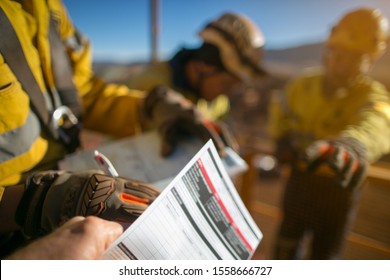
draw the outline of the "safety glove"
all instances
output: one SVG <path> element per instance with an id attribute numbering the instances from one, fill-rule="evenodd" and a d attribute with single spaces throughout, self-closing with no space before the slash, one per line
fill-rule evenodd
<path id="1" fill-rule="evenodd" d="M 206 142 L 210 139 L 212 139 L 221 157 L 225 155 L 225 148 L 228 146 L 237 151 L 238 145 L 235 139 L 226 126 L 222 123 L 214 122 L 206 118 L 196 107 L 193 103 L 178 93 L 164 86 L 158 86 L 149 92 L 145 100 L 144 105 L 146 116 L 152 120 L 157 127 L 162 140 L 161 155 L 165 157 L 172 153 L 177 143 L 183 136 L 190 135 L 198 137 L 201 141 Z"/>
<path id="2" fill-rule="evenodd" d="M 160 191 L 153 186 L 143 182 L 119 177 L 113 177 L 103 174 L 98 169 L 79 172 L 51 171 L 39 172 L 32 175 L 26 180 L 25 191 L 16 213 L 16 221 L 23 229 L 25 234 L 31 237 L 35 237 L 43 235 L 53 230 L 74 216 L 86 216 L 93 215 L 122 224 L 125 228 L 132 224 L 155 199 L 159 195 Z"/>
<path id="3" fill-rule="evenodd" d="M 306 169 L 311 172 L 314 172 L 318 170 L 320 166 L 324 165 L 330 168 L 334 173 L 336 179 L 340 186 L 344 188 L 353 188 L 359 186 L 365 176 L 367 170 L 368 164 L 365 146 L 361 142 L 354 138 L 350 137 L 338 137 L 336 138 L 316 141 L 303 151 L 302 159 L 306 164 Z"/>

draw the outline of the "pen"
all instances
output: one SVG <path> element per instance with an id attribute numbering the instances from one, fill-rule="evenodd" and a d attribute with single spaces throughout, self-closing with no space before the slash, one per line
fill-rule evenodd
<path id="1" fill-rule="evenodd" d="M 98 164 L 101 169 L 107 174 L 112 176 L 113 177 L 118 177 L 119 175 L 115 169 L 113 165 L 106 156 L 105 156 L 101 153 L 99 151 L 95 150 L 94 152 L 94 156 L 95 160 Z"/>

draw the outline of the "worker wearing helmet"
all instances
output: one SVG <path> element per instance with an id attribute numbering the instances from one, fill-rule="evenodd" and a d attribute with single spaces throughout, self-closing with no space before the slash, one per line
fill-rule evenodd
<path id="1" fill-rule="evenodd" d="M 140 73 L 133 76 L 128 80 L 127 85 L 132 88 L 147 90 L 159 85 L 164 85 L 174 89 L 182 94 L 196 104 L 203 114 L 211 120 L 219 120 L 225 116 L 229 110 L 229 101 L 228 96 L 236 86 L 243 82 L 248 82 L 255 78 L 264 74 L 264 70 L 260 66 L 264 41 L 264 37 L 260 29 L 249 19 L 243 15 L 232 13 L 226 13 L 206 24 L 199 33 L 202 43 L 201 47 L 194 49 L 188 49 L 184 48 L 179 51 L 169 60 L 152 64 Z"/>
<path id="2" fill-rule="evenodd" d="M 390 107 L 389 94 L 384 86 L 368 76 L 374 62 L 382 56 L 386 49 L 389 36 L 388 21 L 378 9 L 360 8 L 348 13 L 333 27 L 327 40 L 322 69 L 308 71 L 288 84 L 284 95 L 277 96 L 271 106 L 270 131 L 277 144 L 277 155 L 280 160 L 291 164 L 291 173 L 287 182 L 282 206 L 283 210 L 283 217 L 275 250 L 275 259 L 292 259 L 303 258 L 302 241 L 307 232 L 312 234 L 309 259 L 332 259 L 339 258 L 344 241 L 353 220 L 364 180 L 366 176 L 367 165 L 374 162 L 390 151 Z"/>

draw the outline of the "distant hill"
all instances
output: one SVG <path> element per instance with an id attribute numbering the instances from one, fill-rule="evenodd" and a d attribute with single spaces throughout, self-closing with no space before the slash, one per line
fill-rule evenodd
<path id="1" fill-rule="evenodd" d="M 309 63 L 319 63 L 324 47 L 323 43 L 313 43 L 315 44 L 310 44 L 294 47 L 282 49 L 270 49 L 265 51 L 265 61 L 284 61 L 290 63 L 301 65 Z"/>
<path id="2" fill-rule="evenodd" d="M 106 80 L 110 82 L 115 82 L 122 83 L 126 81 L 130 76 L 142 70 L 147 64 L 146 62 L 137 62 L 124 64 L 120 63 L 110 62 L 96 62 L 93 66 L 94 70 L 97 75 L 102 77 Z"/>
<path id="3" fill-rule="evenodd" d="M 290 48 L 282 49 L 274 49 L 266 50 L 264 56 L 264 65 L 269 71 L 275 75 L 279 75 L 289 77 L 296 75 L 303 69 L 307 67 L 319 66 L 321 63 L 321 58 L 323 51 L 323 44 L 319 43 L 317 44 L 311 44 L 294 47 Z"/>
<path id="4" fill-rule="evenodd" d="M 291 77 L 299 74 L 302 69 L 308 67 L 320 66 L 324 49 L 324 43 L 316 43 L 314 44 L 309 44 L 286 49 L 268 50 L 265 53 L 265 65 L 270 72 L 277 76 L 279 75 L 285 77 Z M 385 84 L 390 91 L 390 50 L 375 64 L 373 70 L 372 68 L 371 76 Z"/>

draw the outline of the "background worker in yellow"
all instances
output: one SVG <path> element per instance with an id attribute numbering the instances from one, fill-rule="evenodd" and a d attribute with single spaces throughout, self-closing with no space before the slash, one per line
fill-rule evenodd
<path id="1" fill-rule="evenodd" d="M 89 41 L 73 26 L 65 8 L 60 0 L 15 1 L 1 0 L 0 5 L 0 145 L 0 234 L 22 229 L 30 236 L 36 237 L 47 233 L 73 216 L 96 215 L 103 218 L 129 224 L 151 203 L 158 194 L 155 188 L 145 183 L 123 178 L 113 178 L 95 171 L 82 171 L 74 173 L 47 170 L 57 168 L 57 163 L 64 155 L 78 149 L 80 126 L 116 137 L 132 135 L 141 130 L 148 116 L 155 121 L 160 119 L 160 112 L 169 111 L 170 115 L 156 124 L 170 132 L 171 139 L 162 137 L 163 146 L 174 145 L 175 135 L 180 132 L 175 127 L 185 114 L 186 124 L 194 135 L 199 133 L 203 141 L 212 137 L 219 148 L 223 148 L 222 143 L 217 134 L 202 123 L 207 120 L 180 95 L 168 90 L 163 91 L 153 90 L 147 93 L 130 89 L 124 85 L 108 84 L 93 74 L 91 60 L 91 47 Z M 146 199 L 146 203 L 138 204 L 126 199 L 120 198 L 123 193 Z M 1 237 L 1 255 L 9 240 Z M 88 197 L 87 201 L 94 202 L 86 205 L 81 202 Z"/>
<path id="2" fill-rule="evenodd" d="M 306 257 L 313 259 L 332 259 L 339 258 L 343 243 L 354 216 L 366 171 L 367 164 L 375 162 L 381 156 L 390 151 L 390 110 L 389 95 L 384 86 L 370 78 L 368 74 L 373 64 L 386 50 L 389 36 L 388 31 L 388 21 L 378 9 L 360 8 L 348 13 L 333 27 L 326 41 L 326 48 L 323 59 L 323 70 L 308 71 L 291 82 L 286 88 L 286 92 L 273 102 L 271 110 L 270 130 L 278 145 L 277 153 L 279 160 L 290 163 L 292 168 L 286 187 L 283 202 L 283 217 L 278 238 L 276 242 L 275 259 L 294 259 Z M 302 241 L 305 235 L 312 233 L 312 241 L 309 250 L 311 256 L 302 256 Z M 332 175 L 326 175 L 320 171 L 329 166 Z"/>
<path id="3" fill-rule="evenodd" d="M 192 101 L 197 104 L 201 111 L 210 119 L 217 120 L 225 116 L 229 109 L 229 95 L 236 86 L 243 82 L 248 82 L 252 79 L 263 75 L 264 71 L 260 66 L 265 39 L 261 31 L 250 19 L 243 15 L 232 13 L 226 13 L 206 24 L 199 34 L 202 41 L 201 46 L 195 49 L 181 48 L 170 60 L 151 64 L 144 71 L 129 78 L 127 85 L 132 88 L 148 90 L 158 85 L 165 85 L 183 94 Z"/>

